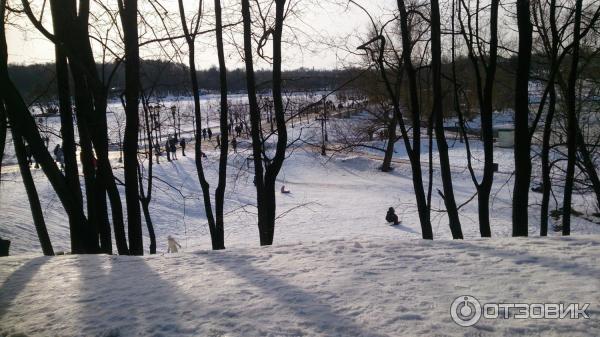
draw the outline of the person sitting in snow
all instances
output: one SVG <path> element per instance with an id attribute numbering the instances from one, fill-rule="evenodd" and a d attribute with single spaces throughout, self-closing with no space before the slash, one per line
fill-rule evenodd
<path id="1" fill-rule="evenodd" d="M 176 253 L 178 252 L 178 248 L 181 248 L 181 246 L 173 237 L 169 235 L 168 238 L 168 248 L 167 253 Z"/>
<path id="2" fill-rule="evenodd" d="M 283 194 L 287 194 L 291 193 L 291 191 L 286 189 L 284 184 L 283 186 L 282 184 L 281 189 L 281 193 Z"/>
<path id="3" fill-rule="evenodd" d="M 397 225 L 399 224 L 399 220 L 397 214 L 396 216 L 395 211 L 393 207 L 390 207 L 388 210 L 385 218 L 388 223 L 393 223 L 393 225 Z"/>

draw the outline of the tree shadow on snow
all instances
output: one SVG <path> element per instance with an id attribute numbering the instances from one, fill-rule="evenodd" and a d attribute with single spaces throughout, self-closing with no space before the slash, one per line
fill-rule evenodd
<path id="1" fill-rule="evenodd" d="M 497 245 L 493 246 L 486 246 L 485 241 L 481 241 L 481 245 L 471 243 L 467 241 L 461 241 L 457 243 L 464 247 L 464 251 L 482 252 L 489 255 L 503 258 L 513 262 L 514 264 L 523 266 L 532 265 L 538 266 L 575 276 L 589 277 L 593 279 L 600 279 L 600 269 L 593 268 L 589 265 L 582 264 L 568 260 L 557 259 L 555 256 L 545 256 L 537 254 L 533 254 L 530 249 L 535 249 L 537 245 L 554 245 L 553 240 L 549 240 L 545 238 L 536 238 L 530 241 L 524 241 L 518 242 L 519 238 L 513 238 L 515 241 L 515 246 L 518 250 L 503 249 Z M 556 246 L 551 249 L 560 249 L 565 247 Z M 569 240 L 562 237 L 561 240 Z"/>
<path id="2" fill-rule="evenodd" d="M 79 289 L 74 292 L 78 294 L 77 302 L 82 306 L 77 320 L 83 328 L 82 335 L 122 336 L 143 335 L 165 336 L 174 335 L 193 335 L 204 321 L 195 319 L 190 314 L 201 309 L 189 303 L 189 298 L 179 290 L 175 284 L 169 280 L 169 268 L 162 268 L 155 270 L 149 266 L 144 258 L 128 256 L 87 255 L 80 258 L 78 267 L 83 281 L 78 284 Z M 174 261 L 164 262 L 172 266 Z"/>
<path id="3" fill-rule="evenodd" d="M 266 297 L 271 297 L 279 302 L 282 310 L 291 312 L 297 318 L 288 321 L 302 321 L 298 324 L 313 331 L 307 335 L 318 334 L 329 336 L 369 336 L 378 337 L 382 335 L 364 328 L 358 324 L 351 318 L 339 313 L 340 310 L 327 303 L 327 299 L 322 299 L 300 287 L 290 284 L 278 277 L 252 265 L 253 256 L 237 255 L 229 251 L 224 254 L 206 254 L 207 259 L 213 263 L 226 269 L 233 273 L 241 279 L 245 280 L 251 285 L 263 291 Z M 265 329 L 281 329 L 289 328 L 290 331 L 294 331 L 294 327 L 286 327 L 279 325 L 275 317 L 266 317 L 271 325 Z M 293 335 L 302 336 L 303 332 L 292 332 Z M 272 334 L 277 335 L 283 333 L 275 330 Z"/>
<path id="4" fill-rule="evenodd" d="M 1 320 L 12 303 L 18 296 L 37 273 L 42 265 L 47 262 L 50 258 L 45 256 L 40 256 L 27 261 L 11 274 L 9 275 L 0 288 L 0 320 Z"/>

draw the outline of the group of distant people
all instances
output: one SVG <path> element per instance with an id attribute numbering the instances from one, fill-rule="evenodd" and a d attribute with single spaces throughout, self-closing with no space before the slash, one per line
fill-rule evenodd
<path id="1" fill-rule="evenodd" d="M 157 164 L 160 164 L 159 159 L 163 154 L 163 148 L 169 162 L 178 160 L 177 151 L 178 145 L 181 150 L 181 155 L 185 157 L 187 142 L 185 138 L 181 136 L 178 140 L 177 133 L 173 135 L 169 135 L 163 147 L 157 141 L 154 145 L 154 154 L 156 157 Z M 243 131 L 248 132 L 248 127 L 241 121 L 238 126 L 231 123 L 228 124 L 229 131 L 234 130 L 235 134 L 229 142 L 234 153 L 237 153 L 238 146 L 238 142 L 237 138 L 242 136 Z M 65 162 L 65 157 L 64 150 L 60 144 L 56 144 L 52 152 L 56 163 L 62 168 L 64 168 Z M 30 166 L 35 164 L 35 168 L 39 167 L 38 162 L 34 163 L 33 155 L 30 147 L 27 143 L 25 147 L 27 161 Z M 213 132 L 210 128 L 204 128 L 201 132 L 202 140 L 212 140 Z M 216 134 L 216 149 L 221 147 L 222 138 L 220 134 Z M 47 148 L 49 145 L 49 137 L 45 136 L 43 139 Z M 96 168 L 96 160 L 94 156 L 93 161 L 94 168 Z M 201 151 L 201 156 L 206 157 L 205 153 Z M 81 160 L 83 163 L 83 158 Z"/>

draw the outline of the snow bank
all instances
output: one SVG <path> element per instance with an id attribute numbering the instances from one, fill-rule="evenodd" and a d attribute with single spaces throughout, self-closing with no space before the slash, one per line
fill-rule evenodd
<path id="1" fill-rule="evenodd" d="M 401 336 L 508 336 L 599 336 L 600 270 L 596 262 L 600 254 L 600 236 L 583 237 L 476 240 L 470 241 L 374 240 L 366 241 L 344 240 L 263 248 L 205 251 L 148 257 L 106 256 L 12 257 L 0 259 L 0 336 Z M 588 311 L 591 319 L 569 320 L 482 320 L 473 327 L 465 328 L 454 323 L 449 315 L 451 302 L 460 295 L 473 295 L 483 303 L 499 301 L 523 303 L 536 302 L 592 303 Z"/>

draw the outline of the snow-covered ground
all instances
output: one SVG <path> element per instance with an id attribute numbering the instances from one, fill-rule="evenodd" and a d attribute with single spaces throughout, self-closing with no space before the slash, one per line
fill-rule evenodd
<path id="1" fill-rule="evenodd" d="M 372 155 L 366 156 L 358 152 L 324 158 L 307 147 L 296 148 L 285 162 L 277 188 L 284 184 L 293 193 L 277 195 L 277 221 L 275 239 L 276 244 L 318 241 L 325 239 L 384 238 L 419 238 L 421 232 L 415 205 L 410 166 L 405 162 L 406 156 L 403 146 L 398 143 L 393 172 L 384 174 L 377 169 L 381 162 Z M 191 148 L 187 157 L 168 163 L 163 156 L 160 165 L 154 165 L 155 187 L 150 206 L 158 241 L 158 252 L 166 252 L 166 236 L 173 235 L 183 244 L 186 251 L 209 248 L 210 244 L 206 219 Z M 237 155 L 231 152 L 226 193 L 225 226 L 225 247 L 258 246 L 258 238 L 252 168 L 248 169 L 246 160 L 250 152 L 248 139 L 241 139 Z M 28 201 L 18 172 L 3 173 L 0 188 L 0 237 L 12 240 L 11 255 L 40 251 L 38 240 L 27 205 Z M 491 203 L 492 233 L 494 237 L 507 237 L 511 235 L 512 176 L 512 149 L 495 148 L 495 155 L 500 164 L 500 172 L 496 174 Z M 69 245 L 67 221 L 61 205 L 41 170 L 33 170 L 51 240 L 57 251 L 68 251 Z M 457 203 L 462 204 L 472 198 L 475 190 L 465 164 L 464 145 L 453 141 L 450 152 Z M 590 215 L 595 211 L 593 196 L 576 194 L 574 198 L 575 209 L 583 213 L 585 217 L 573 217 L 573 234 L 600 234 L 600 225 L 585 219 L 598 220 Z M 436 192 L 441 186 L 438 167 L 434 165 L 433 221 L 434 239 L 450 238 L 443 202 Z M 479 236 L 476 198 L 459 209 L 465 237 L 474 238 Z M 539 193 L 530 192 L 530 235 L 539 234 Z M 205 162 L 208 178 L 213 190 L 216 184 L 218 154 L 212 146 L 205 149 L 209 157 Z M 398 227 L 389 227 L 383 219 L 388 207 L 395 207 L 403 225 Z M 472 142 L 474 156 L 482 156 L 480 143 Z M 146 249 L 150 243 L 146 235 L 144 241 Z M 481 163 L 475 162 L 474 167 L 479 167 Z"/>
<path id="2" fill-rule="evenodd" d="M 138 257 L 116 256 L 74 256 L 42 257 L 18 168 L 3 170 L 0 185 L 0 237 L 12 240 L 10 257 L 0 259 L 0 336 L 413 336 L 485 336 L 490 335 L 599 336 L 600 270 L 596 265 L 600 252 L 600 232 L 592 195 L 574 194 L 574 208 L 584 215 L 572 218 L 573 237 L 562 238 L 552 231 L 549 238 L 511 238 L 512 149 L 495 148 L 495 161 L 500 164 L 492 192 L 491 210 L 492 240 L 480 240 L 479 236 L 475 190 L 466 165 L 464 144 L 450 138 L 450 154 L 455 191 L 466 241 L 452 242 L 442 200 L 435 191 L 441 188 L 438 165 L 434 163 L 432 211 L 434 242 L 422 241 L 409 164 L 401 141 L 396 146 L 392 173 L 379 172 L 381 153 L 362 149 L 322 157 L 314 146 L 304 145 L 290 149 L 276 188 L 284 184 L 291 194 L 277 194 L 277 220 L 274 247 L 259 248 L 252 168 L 247 166 L 250 141 L 239 138 L 238 154 L 230 153 L 225 206 L 225 251 L 209 252 L 210 242 L 191 145 L 187 157 L 168 163 L 164 157 L 154 166 L 155 182 L 150 208 L 158 241 L 158 256 Z M 538 302 L 591 303 L 589 320 L 481 320 L 475 327 L 464 328 L 452 322 L 449 312 L 452 301 L 460 295 L 473 295 L 483 302 Z M 32 169 L 54 250 L 69 252 L 68 223 L 61 205 L 41 170 Z M 320 125 L 315 123 L 287 129 L 291 139 L 298 137 L 311 144 L 320 143 Z M 204 142 L 206 174 L 213 190 L 216 184 L 218 154 L 210 142 Z M 539 194 L 530 192 L 530 235 L 539 234 Z M 165 254 L 167 235 L 172 235 L 183 245 L 182 254 Z M 471 141 L 476 174 L 481 174 L 482 143 Z M 391 227 L 383 220 L 388 207 L 395 207 L 403 224 Z M 117 176 L 123 175 L 121 164 L 111 155 Z M 428 162 L 426 140 L 422 147 L 424 169 Z M 560 200 L 551 200 L 551 209 L 560 205 Z M 147 249 L 149 241 L 146 235 L 143 242 Z"/>
<path id="3" fill-rule="evenodd" d="M 0 336 L 311 336 L 600 336 L 600 268 L 597 263 L 600 253 L 600 236 L 565 238 L 522 238 L 458 241 L 441 240 L 351 239 L 292 244 L 261 248 L 245 248 L 143 257 L 111 256 L 8 257 L 0 259 Z M 590 319 L 481 319 L 475 326 L 466 328 L 453 323 L 450 314 L 451 303 L 461 295 L 472 295 L 482 303 L 591 303 L 587 311 Z"/>

